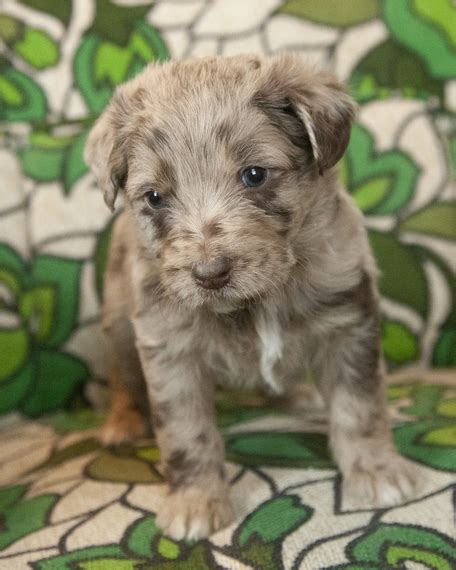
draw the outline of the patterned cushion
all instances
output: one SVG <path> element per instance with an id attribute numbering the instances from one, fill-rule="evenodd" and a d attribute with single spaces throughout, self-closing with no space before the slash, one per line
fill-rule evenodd
<path id="1" fill-rule="evenodd" d="M 157 465 L 160 456 L 153 440 L 138 441 L 137 445 L 102 450 L 94 437 L 101 418 L 90 411 L 62 412 L 38 421 L 12 421 L 0 431 L 1 464 L 0 484 L 0 568 L 10 569 L 31 567 L 41 570 L 115 570 L 152 568 L 197 570 L 207 568 L 267 570 L 288 569 L 385 569 L 414 568 L 445 569 L 456 568 L 456 550 L 453 497 L 456 490 L 456 439 L 455 435 L 456 381 L 453 375 L 427 375 L 410 383 L 398 382 L 389 388 L 389 402 L 398 448 L 428 474 L 428 481 L 417 498 L 404 506 L 381 510 L 350 510 L 344 506 L 339 478 L 328 453 L 324 417 L 315 412 L 304 415 L 273 412 L 255 394 L 235 393 L 219 395 L 218 419 L 225 438 L 232 499 L 237 517 L 231 526 L 200 542 L 175 542 L 164 537 L 156 528 L 154 515 L 164 497 L 164 487 Z"/>

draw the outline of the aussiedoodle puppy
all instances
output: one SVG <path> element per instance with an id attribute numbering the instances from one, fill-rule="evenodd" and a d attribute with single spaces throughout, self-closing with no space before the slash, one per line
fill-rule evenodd
<path id="1" fill-rule="evenodd" d="M 343 492 L 347 500 L 364 505 L 386 505 L 402 501 L 414 493 L 416 472 L 394 449 L 386 417 L 379 329 L 377 272 L 360 213 L 339 182 L 335 166 L 346 149 L 355 112 L 353 101 L 333 76 L 307 67 L 296 55 L 213 57 L 149 65 L 140 75 L 119 88 L 89 136 L 85 156 L 111 209 L 121 191 L 126 206 L 114 224 L 105 279 L 103 325 L 110 342 L 111 411 L 101 436 L 108 445 L 143 435 L 152 419 L 169 488 L 166 505 L 157 516 L 158 525 L 173 538 L 201 538 L 229 523 L 232 517 L 224 461 L 224 447 L 214 419 L 214 386 L 261 386 L 273 393 L 287 393 L 311 371 L 329 410 L 329 442 L 343 478 Z"/>

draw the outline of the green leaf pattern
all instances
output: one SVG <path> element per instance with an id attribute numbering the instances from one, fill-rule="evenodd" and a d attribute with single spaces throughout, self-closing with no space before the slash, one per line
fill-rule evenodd
<path id="1" fill-rule="evenodd" d="M 400 451 L 418 464 L 425 466 L 431 474 L 429 487 L 408 504 L 383 510 L 369 509 L 350 511 L 340 501 L 340 478 L 328 458 L 328 444 L 322 424 L 298 414 L 275 416 L 268 415 L 265 399 L 242 391 L 224 393 L 217 405 L 218 414 L 226 414 L 227 408 L 257 410 L 259 414 L 236 418 L 223 432 L 228 453 L 227 467 L 237 516 L 232 525 L 203 541 L 176 541 L 164 536 L 154 521 L 163 488 L 163 481 L 158 470 L 160 455 L 153 438 L 104 450 L 95 438 L 100 419 L 91 411 L 60 412 L 38 421 L 30 421 L 17 425 L 24 450 L 31 445 L 38 454 L 26 453 L 18 469 L 17 454 L 13 453 L 2 462 L 6 473 L 15 464 L 12 480 L 4 479 L 0 491 L 0 566 L 26 560 L 35 568 L 44 570 L 105 569 L 164 569 L 247 568 L 269 570 L 285 567 L 338 569 L 377 568 L 392 570 L 405 567 L 452 569 L 456 562 L 452 500 L 456 470 L 456 409 L 455 382 L 431 383 L 424 377 L 411 382 L 391 384 L 388 395 L 390 414 L 398 419 L 393 432 Z M 0 430 L 0 446 L 6 446 L 12 434 Z M 52 537 L 47 549 L 32 548 L 37 541 L 45 541 Z M 121 536 L 113 542 L 113 527 Z M 290 430 L 290 421 L 294 422 L 297 430 Z"/>

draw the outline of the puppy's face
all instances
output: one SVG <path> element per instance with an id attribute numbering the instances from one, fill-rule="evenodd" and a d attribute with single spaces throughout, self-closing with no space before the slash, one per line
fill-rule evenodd
<path id="1" fill-rule="evenodd" d="M 112 206 L 118 189 L 122 188 L 138 223 L 144 246 L 159 261 L 161 284 L 169 296 L 191 306 L 208 305 L 218 311 L 231 310 L 280 290 L 295 263 L 294 244 L 306 210 L 315 199 L 316 182 L 321 172 L 330 167 L 341 157 L 347 143 L 353 110 L 351 101 L 338 84 L 328 77 L 309 73 L 294 55 L 271 59 L 248 57 L 199 59 L 151 67 L 120 90 L 91 134 L 85 155 L 97 175 L 108 203 Z"/>

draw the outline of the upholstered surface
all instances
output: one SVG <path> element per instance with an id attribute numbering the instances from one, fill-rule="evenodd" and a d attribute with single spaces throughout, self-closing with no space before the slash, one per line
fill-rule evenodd
<path id="1" fill-rule="evenodd" d="M 38 421 L 9 418 L 0 431 L 0 568 L 10 569 L 31 567 L 43 570 L 199 569 L 210 568 L 273 570 L 282 568 L 325 569 L 450 569 L 456 567 L 455 495 L 456 491 L 456 377 L 451 373 L 436 375 L 418 375 L 410 382 L 399 381 L 389 387 L 389 406 L 397 445 L 427 476 L 427 482 L 415 500 L 398 507 L 382 510 L 347 510 L 340 489 L 340 480 L 328 453 L 324 416 L 317 412 L 291 414 L 265 407 L 259 395 L 234 393 L 218 396 L 218 419 L 225 438 L 232 499 L 237 519 L 231 526 L 198 543 L 175 542 L 163 537 L 154 524 L 155 513 L 162 503 L 165 489 L 158 469 L 159 453 L 152 438 L 133 445 L 103 450 L 95 440 L 100 418 L 90 411 L 57 414 Z"/>

